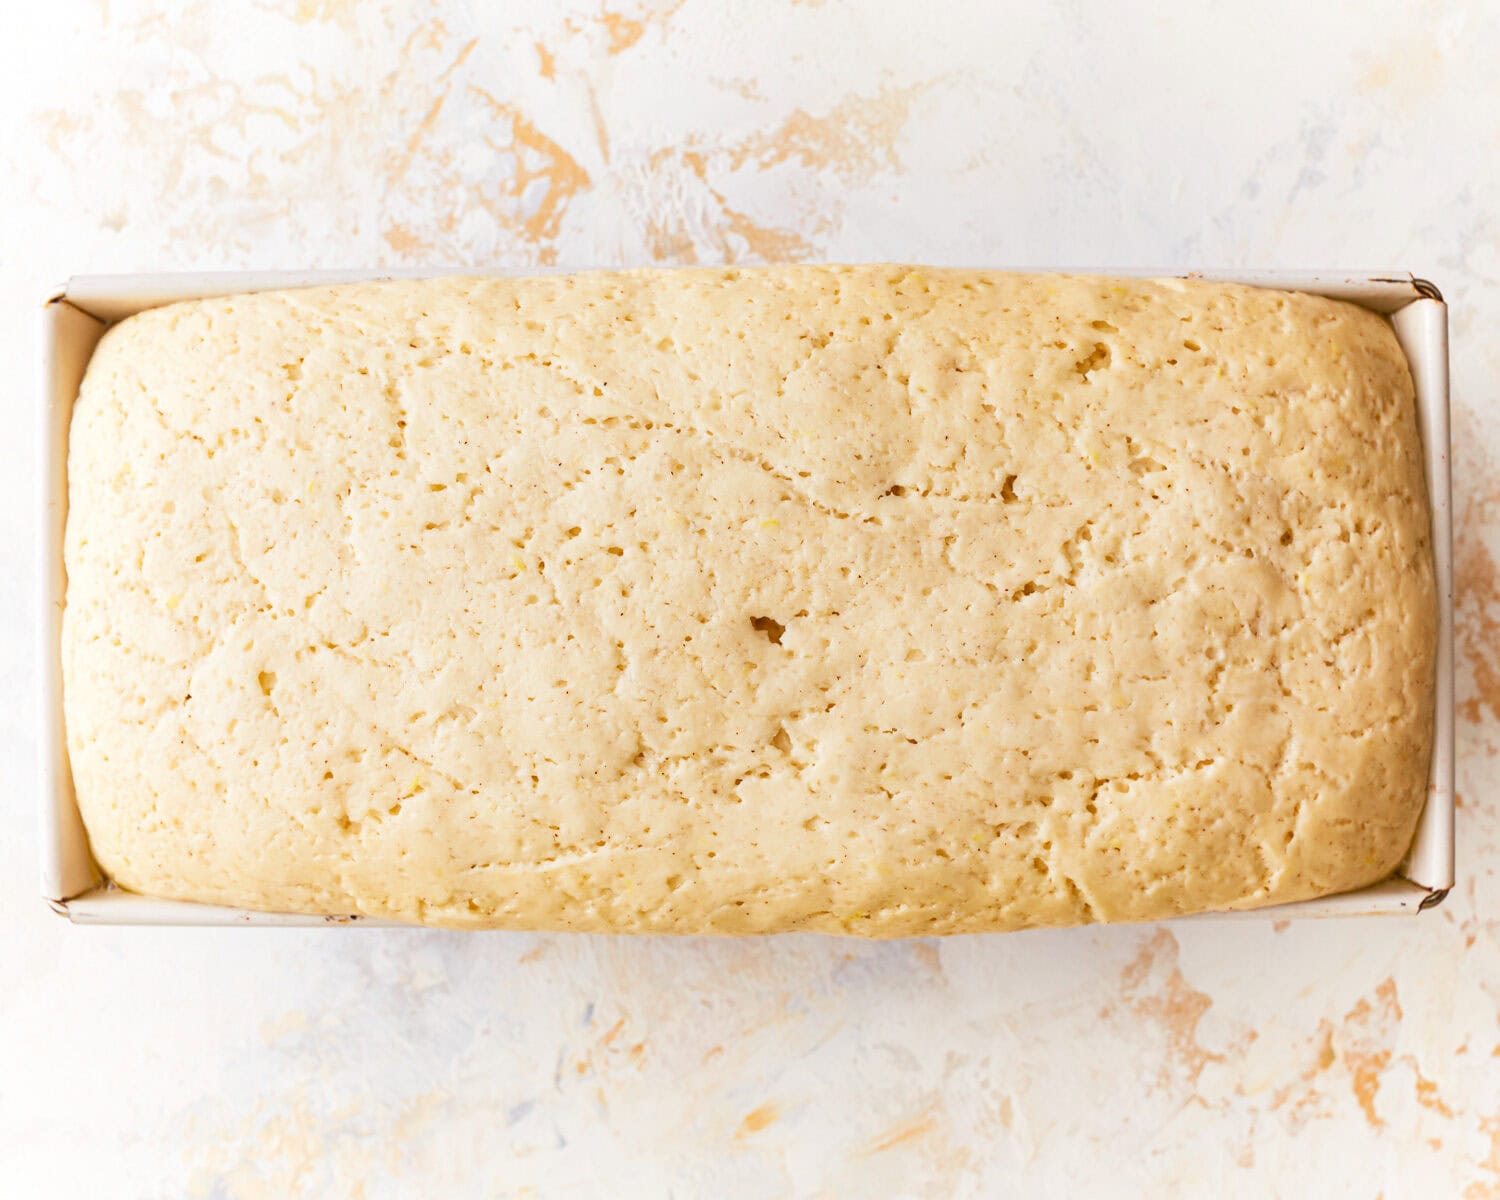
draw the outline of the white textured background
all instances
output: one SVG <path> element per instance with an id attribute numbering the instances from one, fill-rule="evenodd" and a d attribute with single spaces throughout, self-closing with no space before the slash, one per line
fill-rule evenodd
<path id="1" fill-rule="evenodd" d="M 1500 282 L 1500 5 L 1473 3 L 994 4 L 983 0 L 713 0 L 420 4 L 388 0 L 162 4 L 34 0 L 5 5 L 0 53 L 0 360 L 9 366 L 0 550 L 0 1195 L 21 1197 L 754 1196 L 1500 1196 Z M 38 301 L 69 273 L 198 268 L 760 261 L 825 257 L 1003 264 L 1408 268 L 1437 280 L 1453 307 L 1460 625 L 1460 885 L 1442 908 L 1418 920 L 1208 923 L 875 945 L 811 938 L 718 942 L 352 931 L 75 930 L 37 898 L 32 634 L 36 399 L 30 376 Z"/>

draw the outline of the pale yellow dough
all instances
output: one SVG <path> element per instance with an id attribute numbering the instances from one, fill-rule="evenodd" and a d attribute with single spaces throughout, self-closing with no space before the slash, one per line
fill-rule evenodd
<path id="1" fill-rule="evenodd" d="M 1391 329 L 1377 316 L 1339 302 L 1241 287 L 872 266 L 624 272 L 535 279 L 446 279 L 332 287 L 176 304 L 131 318 L 106 334 L 72 418 L 64 655 L 67 734 L 78 799 L 98 862 L 125 889 L 256 909 L 379 916 L 441 925 L 688 933 L 808 930 L 890 937 L 1137 919 L 1288 901 L 1356 887 L 1388 875 L 1406 851 L 1424 798 L 1434 699 L 1435 601 L 1412 381 Z"/>

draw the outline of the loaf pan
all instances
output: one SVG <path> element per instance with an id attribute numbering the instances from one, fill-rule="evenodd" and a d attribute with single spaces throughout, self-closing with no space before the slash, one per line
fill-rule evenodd
<path id="1" fill-rule="evenodd" d="M 90 356 L 107 326 L 142 310 L 180 300 L 361 280 L 485 273 L 463 270 L 296 272 L 77 276 L 47 299 L 41 313 L 40 363 L 42 527 L 39 538 L 39 784 L 43 897 L 55 911 L 80 924 L 308 926 L 323 924 L 385 924 L 362 918 L 275 914 L 143 897 L 111 886 L 93 861 L 75 799 L 66 750 L 61 693 L 60 628 L 65 596 L 63 541 L 67 501 L 67 447 L 71 409 Z M 1316 294 L 1351 301 L 1388 317 L 1412 369 L 1433 524 L 1432 537 L 1439 608 L 1435 739 L 1426 802 L 1410 852 L 1394 877 L 1355 892 L 1245 912 L 1200 915 L 1280 919 L 1345 915 L 1411 915 L 1440 903 L 1454 883 L 1454 791 L 1453 605 L 1447 308 L 1436 286 L 1403 272 L 1280 273 L 1099 268 L 1070 268 L 1068 273 L 1212 279 Z"/>

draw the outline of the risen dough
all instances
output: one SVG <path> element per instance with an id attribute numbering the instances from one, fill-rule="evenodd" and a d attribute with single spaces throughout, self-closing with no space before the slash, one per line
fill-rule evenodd
<path id="1" fill-rule="evenodd" d="M 1407 849 L 1424 796 L 1432 717 L 1435 605 L 1411 379 L 1391 329 L 1376 315 L 1319 298 L 1205 283 L 1145 282 L 875 266 L 626 272 L 534 279 L 447 279 L 332 287 L 175 304 L 121 322 L 98 347 L 72 419 L 64 656 L 67 730 L 77 795 L 99 863 L 126 889 L 260 909 L 364 914 L 447 925 L 669 932 L 815 930 L 882 936 L 996 930 L 1262 905 L 1356 887 L 1388 874 Z"/>

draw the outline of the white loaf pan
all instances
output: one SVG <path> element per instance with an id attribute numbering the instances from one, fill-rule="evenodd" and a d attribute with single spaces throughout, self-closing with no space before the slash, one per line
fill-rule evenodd
<path id="1" fill-rule="evenodd" d="M 39 675 L 42 890 L 52 909 L 78 923 L 161 925 L 315 925 L 368 919 L 266 913 L 142 897 L 109 885 L 93 860 L 75 800 L 65 741 L 61 693 L 60 630 L 65 594 L 63 539 L 67 500 L 67 454 L 70 413 L 89 359 L 106 326 L 140 311 L 178 300 L 358 280 L 484 272 L 430 271 L 262 272 L 74 277 L 43 305 L 40 353 L 42 530 L 40 538 Z M 1454 883 L 1454 733 L 1451 528 L 1447 308 L 1435 286 L 1405 273 L 1253 273 L 1208 270 L 1190 276 L 1314 293 L 1353 302 L 1388 316 L 1412 368 L 1431 505 L 1437 590 L 1440 605 L 1435 742 L 1426 804 L 1410 851 L 1396 876 L 1358 892 L 1231 915 L 1274 918 L 1414 913 L 1438 904 Z M 1076 273 L 1154 277 L 1181 275 L 1169 270 L 1075 268 Z"/>

